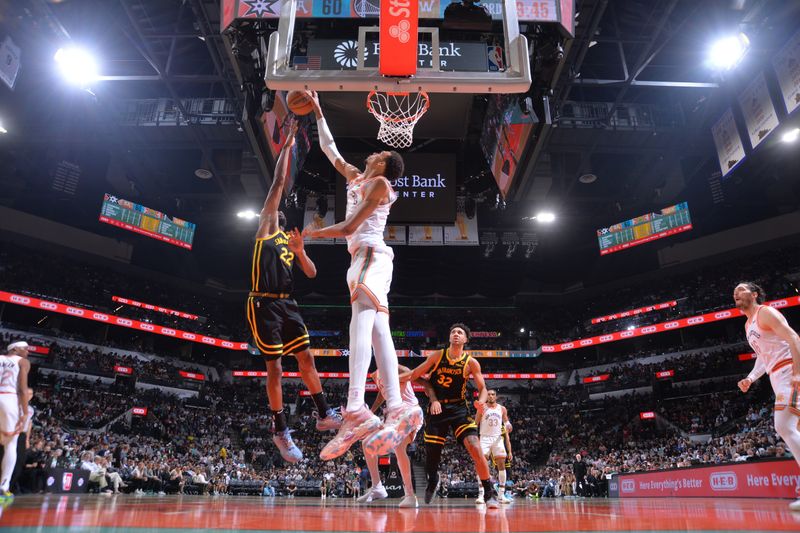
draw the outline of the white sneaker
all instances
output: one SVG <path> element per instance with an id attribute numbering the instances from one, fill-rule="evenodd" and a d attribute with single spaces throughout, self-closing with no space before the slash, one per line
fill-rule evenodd
<path id="1" fill-rule="evenodd" d="M 357 498 L 357 503 L 369 503 L 375 500 L 384 499 L 388 498 L 388 494 L 382 484 L 369 488 L 361 497 Z"/>
<path id="2" fill-rule="evenodd" d="M 401 508 L 418 508 L 418 501 L 415 495 L 407 495 L 400 501 L 399 506 Z"/>
<path id="3" fill-rule="evenodd" d="M 484 500 L 483 496 L 479 496 L 475 501 L 475 504 L 481 505 L 485 504 L 485 500 Z"/>
<path id="4" fill-rule="evenodd" d="M 796 511 L 800 512 L 800 499 L 797 500 L 789 504 L 789 509 L 792 511 Z"/>
<path id="5" fill-rule="evenodd" d="M 334 438 L 324 446 L 320 454 L 320 458 L 326 461 L 334 459 L 342 455 L 356 442 L 379 430 L 382 425 L 380 419 L 371 412 L 366 406 L 362 406 L 361 408 L 353 412 L 344 411 L 343 422 Z"/>
<path id="6" fill-rule="evenodd" d="M 499 500 L 501 504 L 508 505 L 512 503 L 513 499 L 506 494 L 504 494 L 499 496 Z"/>

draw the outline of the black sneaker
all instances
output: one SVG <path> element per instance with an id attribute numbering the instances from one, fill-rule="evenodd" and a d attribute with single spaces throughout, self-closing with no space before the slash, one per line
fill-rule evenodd
<path id="1" fill-rule="evenodd" d="M 428 479 L 427 487 L 426 488 L 424 502 L 429 505 L 436 495 L 437 490 L 438 491 L 440 480 L 438 473 L 436 473 L 433 477 Z"/>

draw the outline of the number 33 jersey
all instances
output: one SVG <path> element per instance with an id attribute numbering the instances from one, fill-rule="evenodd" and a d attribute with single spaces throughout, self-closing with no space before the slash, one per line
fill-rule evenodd
<path id="1" fill-rule="evenodd" d="M 293 290 L 293 279 L 292 268 L 295 254 L 288 249 L 289 236 L 280 230 L 275 233 L 262 239 L 256 239 L 253 253 L 251 269 L 251 291 L 255 293 L 278 293 L 291 294 Z"/>

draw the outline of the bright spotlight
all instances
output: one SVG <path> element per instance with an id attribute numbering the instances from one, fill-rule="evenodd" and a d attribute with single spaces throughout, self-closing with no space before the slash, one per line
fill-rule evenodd
<path id="1" fill-rule="evenodd" d="M 784 133 L 781 140 L 786 143 L 792 143 L 796 141 L 800 138 L 800 128 L 794 128 Z"/>
<path id="2" fill-rule="evenodd" d="M 520 328 L 520 333 L 525 333 L 525 328 L 523 327 Z"/>
<path id="3" fill-rule="evenodd" d="M 555 221 L 556 217 L 554 213 L 550 212 L 538 212 L 534 219 L 542 223 L 551 223 Z"/>
<path id="4" fill-rule="evenodd" d="M 95 60 L 90 53 L 85 50 L 74 47 L 60 48 L 56 53 L 54 58 L 63 77 L 70 83 L 82 87 L 86 87 L 98 78 L 97 67 Z"/>
<path id="5" fill-rule="evenodd" d="M 2 125 L 2 122 L 0 122 L 0 134 L 6 134 L 8 132 L 6 128 Z"/>
<path id="6" fill-rule="evenodd" d="M 720 39 L 713 44 L 709 53 L 709 60 L 712 67 L 719 70 L 730 70 L 738 64 L 749 48 L 750 44 L 749 40 L 745 34 L 739 33 L 738 35 L 725 37 Z"/>
<path id="7" fill-rule="evenodd" d="M 254 210 L 247 210 L 241 211 L 237 213 L 237 217 L 240 218 L 247 220 L 251 220 L 259 217 L 259 214 L 253 211 Z"/>

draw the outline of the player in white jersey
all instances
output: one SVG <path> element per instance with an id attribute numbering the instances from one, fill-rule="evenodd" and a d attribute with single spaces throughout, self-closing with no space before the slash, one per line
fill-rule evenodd
<path id="1" fill-rule="evenodd" d="M 398 361 L 391 334 L 388 316 L 388 293 L 391 284 L 393 265 L 393 251 L 384 242 L 383 233 L 390 210 L 397 197 L 389 182 L 403 176 L 404 166 L 401 155 L 392 151 L 375 152 L 366 159 L 363 171 L 345 161 L 339 153 L 320 107 L 316 93 L 311 93 L 317 122 L 320 147 L 334 166 L 347 180 L 347 213 L 344 221 L 322 229 L 310 227 L 304 229 L 303 236 L 311 238 L 346 238 L 352 263 L 346 275 L 351 297 L 352 315 L 350 326 L 349 384 L 348 399 L 344 415 L 344 421 L 337 434 L 322 450 L 320 456 L 324 461 L 343 455 L 355 441 L 364 439 L 365 449 L 377 456 L 386 454 L 402 442 L 413 431 L 412 416 L 414 411 L 402 403 L 398 374 Z M 384 382 L 387 409 L 382 429 L 380 421 L 364 403 L 365 387 L 373 347 L 377 365 Z"/>
<path id="2" fill-rule="evenodd" d="M 745 325 L 746 337 L 756 356 L 756 362 L 753 369 L 745 379 L 739 381 L 738 385 L 742 392 L 747 392 L 754 381 L 768 372 L 775 397 L 774 412 L 775 429 L 784 441 L 795 459 L 800 464 L 800 380 L 800 337 L 788 324 L 784 316 L 774 308 L 764 305 L 765 291 L 753 282 L 742 282 L 735 287 L 733 295 L 736 306 L 747 318 Z M 790 509 L 800 512 L 800 498 L 790 504 Z"/>
<path id="3" fill-rule="evenodd" d="M 478 412 L 476 422 L 479 426 L 480 442 L 482 452 L 488 461 L 491 456 L 498 470 L 498 491 L 501 503 L 511 503 L 510 499 L 505 497 L 506 469 L 506 461 L 511 455 L 511 446 L 508 434 L 511 427 L 506 408 L 497 403 L 497 394 L 495 390 L 488 390 L 486 404 L 482 411 Z M 479 483 L 479 493 L 476 503 L 481 504 L 485 503 L 483 486 Z"/>
<path id="4" fill-rule="evenodd" d="M 414 491 L 410 460 L 407 454 L 407 448 L 415 439 L 417 434 L 423 423 L 423 412 L 414 392 L 412 382 L 406 380 L 401 387 L 401 397 L 404 404 L 413 410 L 412 421 L 414 429 L 394 450 L 403 483 L 404 497 L 398 505 L 402 508 L 409 507 L 416 508 L 418 504 Z M 388 494 L 381 481 L 377 455 L 371 454 L 364 446 L 364 454 L 370 474 L 372 486 L 357 501 L 361 503 L 368 503 L 375 500 L 387 498 Z M 376 413 L 384 401 L 385 384 L 381 378 L 379 371 L 375 371 L 370 376 L 378 388 L 378 394 L 372 406 L 372 412 Z M 418 379 L 415 383 L 422 385 L 431 401 L 436 401 L 436 396 L 429 382 L 423 379 Z M 398 369 L 399 373 L 409 372 L 409 368 L 399 365 Z"/>
<path id="5" fill-rule="evenodd" d="M 4 453 L 0 468 L 0 500 L 8 501 L 13 499 L 13 494 L 9 493 L 9 488 L 17 457 L 17 440 L 22 429 L 26 424 L 26 420 L 28 409 L 28 373 L 31 365 L 27 359 L 28 351 L 28 344 L 23 341 L 11 343 L 7 349 L 7 355 L 0 355 L 0 443 L 3 447 Z"/>

